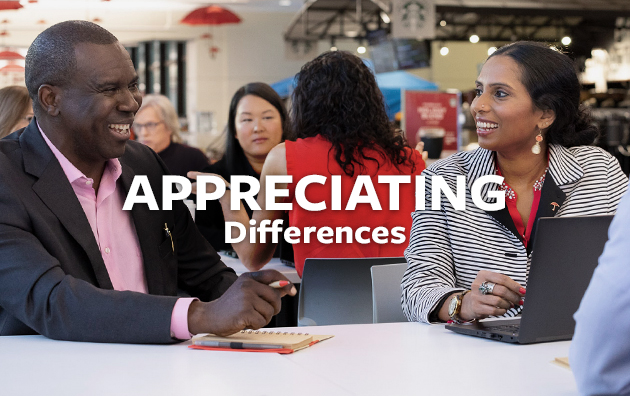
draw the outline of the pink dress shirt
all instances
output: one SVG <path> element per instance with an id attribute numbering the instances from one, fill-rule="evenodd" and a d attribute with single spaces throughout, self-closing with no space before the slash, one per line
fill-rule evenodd
<path id="1" fill-rule="evenodd" d="M 148 293 L 144 271 L 143 259 L 137 234 L 130 211 L 123 211 L 124 197 L 123 192 L 117 189 L 116 182 L 122 173 L 122 167 L 118 159 L 110 159 L 106 164 L 97 194 L 93 187 L 93 179 L 87 177 L 79 170 L 59 151 L 39 128 L 43 138 L 59 162 L 73 189 L 86 215 L 99 248 L 113 286 L 115 290 Z M 173 309 L 171 319 L 171 336 L 178 339 L 188 339 L 192 336 L 189 332 L 187 319 L 189 306 L 195 298 L 179 298 Z"/>

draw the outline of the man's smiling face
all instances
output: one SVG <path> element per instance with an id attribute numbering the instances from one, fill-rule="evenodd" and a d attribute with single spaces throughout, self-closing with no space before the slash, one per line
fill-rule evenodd
<path id="1" fill-rule="evenodd" d="M 82 43 L 75 46 L 76 72 L 66 86 L 61 87 L 58 120 L 65 136 L 62 152 L 79 169 L 81 164 L 91 166 L 124 155 L 126 141 L 130 138 L 130 127 L 142 101 L 137 82 L 138 78 L 128 53 L 119 43 L 102 45 L 98 44 Z"/>

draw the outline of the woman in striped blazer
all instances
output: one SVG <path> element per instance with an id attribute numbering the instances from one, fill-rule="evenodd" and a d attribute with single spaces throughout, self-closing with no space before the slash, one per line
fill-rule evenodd
<path id="1" fill-rule="evenodd" d="M 435 163 L 422 173 L 426 176 L 425 195 L 431 197 L 431 176 L 442 176 L 452 191 L 456 191 L 456 176 L 466 176 L 466 210 L 456 210 L 446 198 L 441 199 L 441 210 L 419 210 L 414 213 L 409 245 L 405 252 L 408 268 L 402 280 L 402 308 L 410 321 L 433 322 L 452 320 L 462 322 L 493 316 L 514 316 L 519 314 L 525 293 L 536 219 L 540 217 L 614 214 L 620 198 L 626 190 L 628 181 L 615 158 L 599 148 L 591 146 L 598 133 L 589 122 L 588 115 L 579 107 L 580 85 L 571 60 L 564 54 L 538 43 L 518 42 L 502 47 L 490 56 L 484 65 L 476 83 L 477 94 L 471 105 L 471 111 L 476 120 L 480 148 L 471 152 L 461 152 Z M 503 190 L 506 195 L 506 207 L 499 211 L 485 211 L 474 205 L 471 195 L 472 184 L 481 177 L 496 174 L 504 177 L 503 185 L 489 184 L 481 191 L 481 198 L 487 203 L 493 202 L 491 191 Z"/>

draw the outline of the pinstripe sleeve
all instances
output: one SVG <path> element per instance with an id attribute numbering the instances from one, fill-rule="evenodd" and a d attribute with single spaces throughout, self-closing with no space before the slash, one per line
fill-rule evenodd
<path id="1" fill-rule="evenodd" d="M 402 280 L 402 304 L 403 310 L 408 320 L 429 323 L 429 316 L 441 299 L 450 292 L 463 289 L 455 287 L 455 279 L 453 257 L 448 232 L 448 225 L 446 215 L 443 210 L 421 210 L 412 213 L 413 224 L 410 233 L 410 243 L 404 254 L 409 265 Z M 426 176 L 425 193 L 427 207 L 430 207 L 431 181 L 432 172 L 426 171 L 422 174 Z"/>
<path id="2" fill-rule="evenodd" d="M 607 188 L 609 200 L 609 206 L 608 211 L 611 215 L 615 213 L 618 205 L 628 186 L 628 179 L 623 172 L 618 161 L 615 157 L 610 156 L 608 160 L 607 181 Z"/>

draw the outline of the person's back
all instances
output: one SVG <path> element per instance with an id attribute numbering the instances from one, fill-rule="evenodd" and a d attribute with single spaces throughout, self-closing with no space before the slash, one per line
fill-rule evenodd
<path id="1" fill-rule="evenodd" d="M 244 210 L 228 209 L 233 194 L 229 189 L 220 199 L 226 221 L 235 222 L 244 233 L 232 245 L 246 267 L 251 270 L 258 270 L 270 260 L 278 240 L 270 240 L 265 236 L 267 224 L 282 220 L 283 211 L 289 211 L 289 226 L 281 236 L 294 247 L 296 269 L 300 275 L 306 257 L 364 257 L 389 255 L 400 256 L 408 239 L 411 213 L 415 204 L 413 182 L 426 166 L 419 153 L 411 149 L 387 117 L 382 96 L 372 72 L 361 59 L 348 52 L 326 52 L 304 65 L 296 78 L 296 86 L 293 92 L 292 113 L 294 142 L 289 141 L 279 144 L 268 153 L 262 169 L 260 188 L 257 201 L 260 210 L 255 210 L 251 219 Z M 320 187 L 322 177 L 328 183 L 341 178 L 342 191 L 340 199 L 331 198 L 330 187 Z M 396 190 L 399 181 L 402 190 L 395 202 L 404 205 L 394 213 L 389 210 L 389 189 Z M 275 195 L 274 206 L 268 198 L 267 189 L 277 192 L 285 190 L 296 199 L 294 205 L 287 205 L 284 191 Z M 378 183 L 378 174 L 404 176 L 406 180 L 393 180 Z M 296 183 L 305 176 L 313 176 L 316 181 L 303 189 Z M 302 199 L 305 192 L 311 203 L 322 202 L 314 208 Z M 349 197 L 358 204 L 346 206 Z M 319 210 L 324 201 L 328 203 L 325 211 Z M 376 200 L 381 203 L 383 210 L 377 210 Z M 287 176 L 291 176 L 294 185 L 290 187 Z M 261 235 L 252 234 L 256 228 Z M 279 179 L 266 180 L 273 176 Z"/>
<path id="2" fill-rule="evenodd" d="M 366 155 L 379 161 L 368 160 L 364 162 L 365 168 L 351 176 L 346 175 L 335 159 L 332 144 L 321 136 L 317 136 L 286 143 L 287 173 L 293 177 L 293 183 L 289 185 L 289 198 L 293 204 L 293 208 L 289 213 L 290 225 L 303 230 L 307 227 L 315 227 L 317 231 L 329 226 L 334 234 L 331 238 L 320 238 L 313 234 L 307 244 L 301 236 L 301 241 L 294 245 L 296 268 L 301 275 L 305 258 L 397 257 L 402 255 L 408 243 L 411 224 L 411 214 L 414 210 L 415 200 L 415 176 L 420 174 L 424 168 L 420 153 L 407 148 L 415 169 L 408 164 L 396 167 L 379 151 L 371 149 L 365 151 Z M 346 206 L 352 193 L 359 176 L 368 176 L 378 198 L 381 210 L 377 209 L 368 203 L 359 203 L 354 210 L 346 210 Z M 300 206 L 295 200 L 295 187 L 300 180 L 311 175 L 321 175 L 326 177 L 326 184 L 310 184 L 305 193 L 306 199 L 311 203 L 326 202 L 326 209 L 321 211 L 310 211 Z M 379 183 L 379 176 L 391 176 L 410 175 L 408 183 L 400 184 L 398 204 L 400 209 L 390 210 L 390 185 L 386 183 Z M 341 180 L 340 198 L 333 198 L 332 175 L 339 175 Z M 332 210 L 332 199 L 338 199 L 341 204 L 341 210 Z M 323 239 L 330 239 L 333 243 L 322 243 Z M 365 195 L 366 191 L 364 186 L 360 195 Z M 346 232 L 341 232 L 340 228 L 350 229 Z M 376 230 L 379 226 L 385 228 Z"/>
<path id="3" fill-rule="evenodd" d="M 580 392 L 585 395 L 630 394 L 630 344 L 627 337 L 630 332 L 630 258 L 627 250 L 630 243 L 630 189 L 624 196 L 619 204 L 616 215 L 608 231 L 609 239 L 578 310 L 574 315 L 576 326 L 570 352 L 570 364 Z"/>

